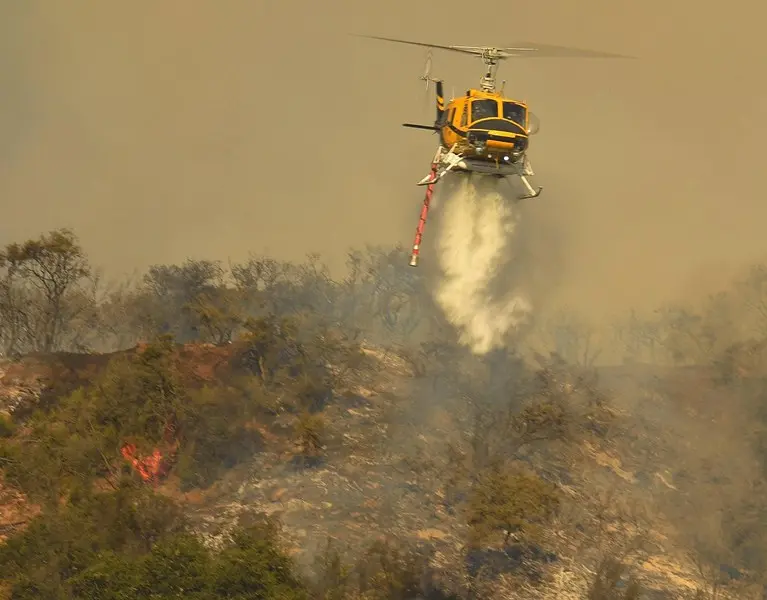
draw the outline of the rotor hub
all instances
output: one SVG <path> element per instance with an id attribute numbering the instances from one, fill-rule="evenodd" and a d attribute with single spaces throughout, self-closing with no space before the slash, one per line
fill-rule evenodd
<path id="1" fill-rule="evenodd" d="M 480 80 L 480 87 L 482 91 L 489 93 L 495 92 L 496 87 L 495 82 L 498 63 L 503 57 L 503 55 L 498 49 L 492 48 L 483 48 L 480 56 L 487 67 L 485 75 Z"/>

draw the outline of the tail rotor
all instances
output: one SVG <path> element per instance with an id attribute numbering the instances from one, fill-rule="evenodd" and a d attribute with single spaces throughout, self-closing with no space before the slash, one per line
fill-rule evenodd
<path id="1" fill-rule="evenodd" d="M 429 87 L 432 80 L 430 76 L 432 64 L 432 50 L 428 48 L 427 52 L 424 71 L 424 75 L 419 79 L 425 81 L 425 92 L 428 94 Z"/>
<path id="2" fill-rule="evenodd" d="M 425 82 L 424 103 L 424 109 L 428 109 L 430 102 L 429 93 L 430 85 L 432 80 L 430 76 L 432 64 L 432 50 L 428 48 L 426 55 L 425 63 L 424 68 L 424 72 L 420 79 Z"/>

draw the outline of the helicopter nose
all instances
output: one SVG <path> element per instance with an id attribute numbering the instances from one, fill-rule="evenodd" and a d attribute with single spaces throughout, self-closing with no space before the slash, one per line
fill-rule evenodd
<path id="1" fill-rule="evenodd" d="M 486 130 L 469 129 L 467 133 L 467 141 L 471 144 L 475 146 L 486 146 L 488 142 L 490 135 L 490 131 Z"/>

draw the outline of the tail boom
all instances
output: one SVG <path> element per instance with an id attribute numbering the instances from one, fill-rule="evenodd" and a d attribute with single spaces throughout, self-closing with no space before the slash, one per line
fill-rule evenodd
<path id="1" fill-rule="evenodd" d="M 436 121 L 439 123 L 445 110 L 445 104 L 443 88 L 443 82 L 440 80 L 436 80 L 435 83 L 436 117 Z"/>

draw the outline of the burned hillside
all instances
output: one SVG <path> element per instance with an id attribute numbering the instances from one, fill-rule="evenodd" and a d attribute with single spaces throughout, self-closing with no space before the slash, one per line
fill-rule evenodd
<path id="1" fill-rule="evenodd" d="M 172 597 L 182 588 L 195 597 L 246 597 L 257 587 L 260 598 L 514 598 L 761 597 L 767 554 L 764 409 L 763 269 L 699 307 L 665 309 L 646 319 L 632 314 L 608 340 L 564 321 L 539 323 L 509 339 L 506 348 L 478 356 L 463 347 L 426 292 L 427 281 L 403 261 L 399 249 L 351 252 L 348 277 L 334 281 L 317 256 L 295 265 L 259 256 L 229 267 L 207 260 L 152 267 L 140 281 L 116 285 L 102 282 L 72 232 L 57 231 L 0 251 L 0 336 L 4 357 L 0 364 L 1 566 L 8 598 Z M 599 347 L 621 364 L 605 365 L 595 360 Z"/>

